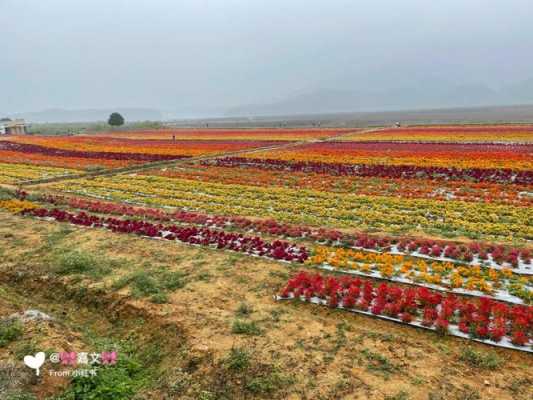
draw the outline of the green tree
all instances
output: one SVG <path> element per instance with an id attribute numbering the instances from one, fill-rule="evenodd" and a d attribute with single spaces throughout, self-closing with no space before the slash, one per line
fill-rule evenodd
<path id="1" fill-rule="evenodd" d="M 110 115 L 108 120 L 108 124 L 112 126 L 119 126 L 123 125 L 125 121 L 123 117 L 120 113 L 116 112 L 115 112 Z"/>

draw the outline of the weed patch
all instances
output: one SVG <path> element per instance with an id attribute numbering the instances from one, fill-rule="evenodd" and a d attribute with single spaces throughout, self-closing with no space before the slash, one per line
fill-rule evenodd
<path id="1" fill-rule="evenodd" d="M 470 365 L 477 368 L 482 368 L 492 370 L 498 369 L 503 363 L 503 360 L 496 354 L 492 352 L 488 352 L 485 354 L 474 350 L 470 348 L 465 348 L 467 349 L 463 349 L 460 355 L 460 360 L 465 362 Z"/>
<path id="2" fill-rule="evenodd" d="M 0 322 L 0 347 L 3 347 L 21 337 L 23 333 L 23 327 L 19 320 L 5 320 Z"/>
<path id="3" fill-rule="evenodd" d="M 249 321 L 235 320 L 232 326 L 232 333 L 237 334 L 242 334 L 246 335 L 253 336 L 261 335 L 262 331 L 257 325 L 255 321 Z"/>

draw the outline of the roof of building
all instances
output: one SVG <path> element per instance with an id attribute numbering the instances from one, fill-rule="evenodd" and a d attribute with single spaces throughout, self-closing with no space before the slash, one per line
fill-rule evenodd
<path id="1" fill-rule="evenodd" d="M 25 121 L 22 119 L 17 119 L 15 120 L 7 120 L 9 121 L 4 120 L 0 120 L 0 126 L 7 127 L 23 126 L 26 125 Z"/>

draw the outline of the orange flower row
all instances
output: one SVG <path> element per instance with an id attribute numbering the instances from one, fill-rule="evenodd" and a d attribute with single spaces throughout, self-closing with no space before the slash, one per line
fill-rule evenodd
<path id="1" fill-rule="evenodd" d="M 341 140 L 356 141 L 398 141 L 421 142 L 463 142 L 467 143 L 482 142 L 490 142 L 497 143 L 501 142 L 518 143 L 533 143 L 533 125 L 499 125 L 479 126 L 437 126 L 394 128 L 365 133 L 357 133 L 345 137 Z"/>
<path id="2" fill-rule="evenodd" d="M 140 163 L 139 161 L 115 160 L 94 159 L 73 157 L 59 157 L 38 153 L 23 153 L 12 151 L 8 151 L 0 150 L 0 158 L 3 163 L 20 164 L 27 164 L 43 166 L 57 167 L 82 170 L 93 167 L 118 168 Z"/>
<path id="3" fill-rule="evenodd" d="M 197 156 L 207 154 L 221 153 L 271 145 L 277 142 L 257 141 L 205 141 L 193 140 L 175 141 L 135 140 L 104 137 L 88 136 L 61 136 L 55 137 L 33 136 L 12 136 L 9 140 L 19 143 L 43 146 L 44 147 L 66 150 L 92 152 L 129 153 L 186 156 Z"/>
<path id="4" fill-rule="evenodd" d="M 305 161 L 351 164 L 411 165 L 429 167 L 483 168 L 533 170 L 533 145 L 501 145 L 479 144 L 436 144 L 377 142 L 328 142 L 326 143 L 315 143 L 287 149 L 259 152 L 244 156 L 254 158 L 273 159 L 289 161 Z"/>

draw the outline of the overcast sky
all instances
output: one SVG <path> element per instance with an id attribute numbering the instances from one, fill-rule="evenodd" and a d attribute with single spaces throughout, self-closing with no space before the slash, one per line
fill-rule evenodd
<path id="1" fill-rule="evenodd" d="M 493 87 L 533 77 L 533 6 L 529 0 L 145 0 L 0 0 L 0 114 L 60 107 L 65 108 L 150 107 L 163 109 L 229 107 L 241 104 L 266 102 L 318 88 L 351 89 L 374 87 L 385 88 L 433 79 L 461 83 L 483 83 Z"/>

